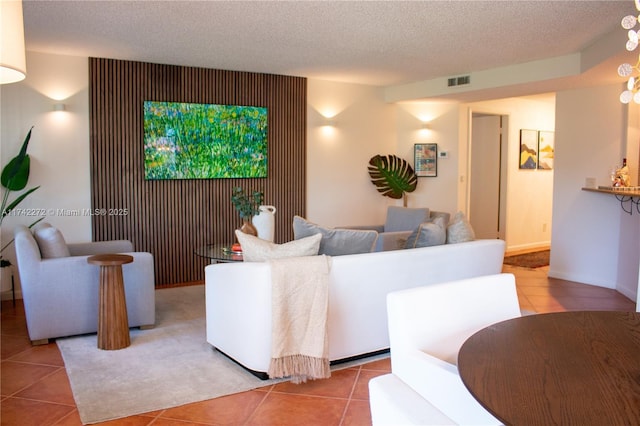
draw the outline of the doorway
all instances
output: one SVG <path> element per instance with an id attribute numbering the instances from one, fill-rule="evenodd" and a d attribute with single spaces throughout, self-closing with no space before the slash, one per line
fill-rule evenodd
<path id="1" fill-rule="evenodd" d="M 495 238 L 506 240 L 505 226 L 506 222 L 506 153 L 508 129 L 508 116 L 502 115 L 471 112 L 471 128 L 469 144 L 469 220 L 474 230 L 476 238 L 497 239 Z"/>

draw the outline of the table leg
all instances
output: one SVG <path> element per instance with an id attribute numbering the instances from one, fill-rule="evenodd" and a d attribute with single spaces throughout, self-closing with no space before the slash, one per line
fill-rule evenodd
<path id="1" fill-rule="evenodd" d="M 100 267 L 100 295 L 98 325 L 98 345 L 99 349 L 113 350 L 125 348 L 130 345 L 130 339 L 123 279 L 122 267 L 119 265 L 108 266 L 104 265 Z"/>
<path id="2" fill-rule="evenodd" d="M 11 277 L 11 283 L 12 299 L 13 307 L 17 306 L 16 305 L 15 289 L 15 285 L 13 272 L 12 270 Z"/>

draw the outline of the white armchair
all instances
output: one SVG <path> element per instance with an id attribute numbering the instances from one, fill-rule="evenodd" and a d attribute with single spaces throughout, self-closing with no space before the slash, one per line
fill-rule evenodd
<path id="1" fill-rule="evenodd" d="M 44 248 L 43 241 L 39 244 L 31 230 L 19 224 L 14 231 L 17 266 L 19 273 L 29 336 L 33 344 L 44 344 L 51 338 L 96 332 L 98 319 L 99 279 L 99 267 L 88 263 L 87 259 L 90 255 L 110 253 L 126 253 L 134 257 L 133 263 L 123 265 L 123 274 L 129 326 L 152 327 L 155 322 L 155 283 L 152 254 L 144 252 L 134 252 L 131 242 L 124 240 L 67 244 L 62 237 L 56 244 Z"/>
<path id="2" fill-rule="evenodd" d="M 515 285 L 515 277 L 511 274 L 498 274 L 439 284 L 391 293 L 387 297 L 388 321 L 390 340 L 392 373 L 372 379 L 369 384 L 371 413 L 374 425 L 389 424 L 442 424 L 487 425 L 500 423 L 476 401 L 463 384 L 456 368 L 458 351 L 466 339 L 479 330 L 494 323 L 521 316 Z"/>

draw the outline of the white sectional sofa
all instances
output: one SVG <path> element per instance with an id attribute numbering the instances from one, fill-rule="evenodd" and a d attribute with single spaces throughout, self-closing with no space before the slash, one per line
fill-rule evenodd
<path id="1" fill-rule="evenodd" d="M 477 240 L 462 243 L 393 251 L 334 256 L 329 277 L 329 314 L 328 327 L 330 359 L 333 363 L 389 349 L 386 300 L 387 294 L 394 291 L 501 272 L 505 246 L 503 240 Z M 206 299 L 206 339 L 211 345 L 260 377 L 266 378 L 271 354 L 271 267 L 269 262 L 240 262 L 208 265 L 205 269 Z"/>

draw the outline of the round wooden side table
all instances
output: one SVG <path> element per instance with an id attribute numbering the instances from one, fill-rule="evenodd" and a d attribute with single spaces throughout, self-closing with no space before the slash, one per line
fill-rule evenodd
<path id="1" fill-rule="evenodd" d="M 133 262 L 133 257 L 129 255 L 115 254 L 92 255 L 87 259 L 88 263 L 100 266 L 100 280 L 97 345 L 99 349 L 114 350 L 125 348 L 130 345 L 130 338 L 122 269 L 122 265 Z"/>

